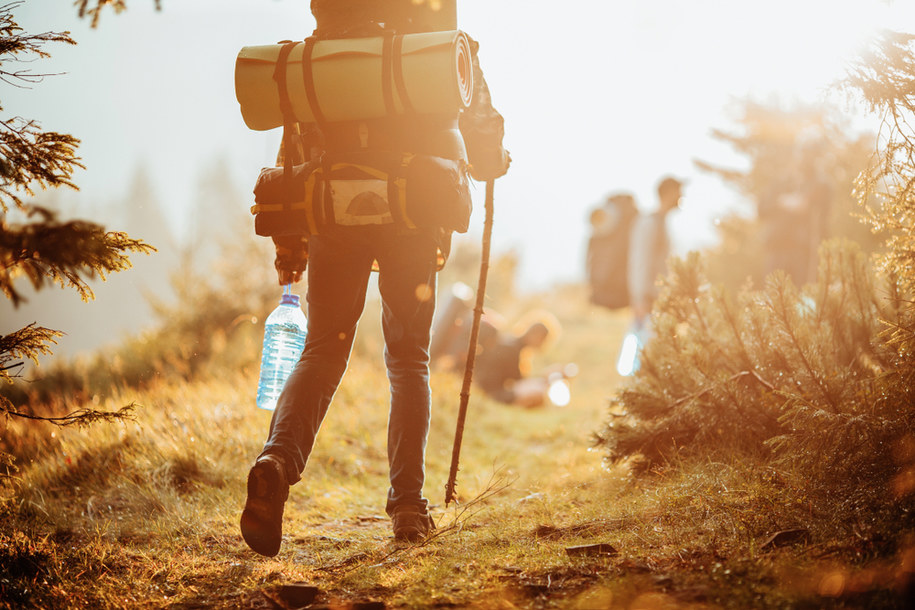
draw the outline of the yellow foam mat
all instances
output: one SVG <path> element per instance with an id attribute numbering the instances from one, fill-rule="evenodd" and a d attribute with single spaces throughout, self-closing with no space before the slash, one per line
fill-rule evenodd
<path id="1" fill-rule="evenodd" d="M 389 69 L 394 114 L 403 114 L 409 103 L 418 114 L 455 114 L 470 103 L 473 87 L 470 45 L 467 37 L 461 30 L 404 35 L 399 60 L 408 104 L 402 98 Z M 384 38 L 370 38 L 319 40 L 314 45 L 311 62 L 317 104 L 327 121 L 363 120 L 383 117 L 390 114 L 385 105 L 383 80 L 385 72 L 382 60 Z M 238 55 L 235 68 L 236 95 L 245 124 L 253 130 L 268 130 L 282 125 L 283 121 L 277 84 L 273 77 L 282 44 L 243 47 Z M 308 123 L 316 120 L 307 98 L 302 67 L 305 44 L 301 42 L 289 54 L 286 71 L 288 93 L 296 120 Z"/>

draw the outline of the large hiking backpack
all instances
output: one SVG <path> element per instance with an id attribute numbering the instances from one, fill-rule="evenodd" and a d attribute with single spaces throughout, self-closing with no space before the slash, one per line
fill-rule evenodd
<path id="1" fill-rule="evenodd" d="M 456 148 L 448 134 L 457 130 L 459 113 L 472 102 L 473 78 L 472 50 L 468 36 L 459 30 L 397 35 L 394 31 L 368 38 L 318 38 L 242 48 L 236 62 L 236 94 L 246 124 L 252 129 L 265 130 L 283 125 L 284 150 L 292 152 L 300 124 L 313 125 L 329 141 L 344 126 L 347 139 L 344 146 L 326 147 L 321 160 L 310 162 L 303 146 L 303 163 L 296 164 L 292 155 L 285 155 L 282 168 L 264 168 L 255 187 L 255 231 L 261 236 L 306 235 L 319 233 L 323 225 L 346 224 L 386 224 L 395 222 L 410 230 L 418 227 L 466 232 L 472 207 L 468 178 L 469 169 L 463 144 Z M 446 134 L 436 151 L 390 148 L 385 129 L 376 130 L 379 123 L 400 122 L 417 130 L 431 123 Z"/>
<path id="2" fill-rule="evenodd" d="M 638 212 L 633 196 L 627 194 L 618 194 L 609 197 L 603 205 L 593 210 L 590 219 L 592 231 L 588 244 L 586 262 L 586 269 L 589 288 L 589 300 L 594 304 L 612 309 L 619 309 L 629 305 L 628 280 L 627 270 L 631 228 Z"/>

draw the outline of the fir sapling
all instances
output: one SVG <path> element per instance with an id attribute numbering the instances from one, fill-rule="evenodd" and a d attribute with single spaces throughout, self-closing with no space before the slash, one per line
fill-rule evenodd
<path id="1" fill-rule="evenodd" d="M 597 440 L 611 461 L 637 457 L 644 467 L 663 462 L 675 454 L 681 459 L 735 458 L 751 455 L 798 470 L 818 486 L 844 485 L 846 478 L 891 476 L 891 443 L 909 430 L 907 409 L 889 405 L 883 390 L 891 363 L 886 350 L 883 316 L 887 309 L 886 289 L 879 288 L 866 256 L 851 242 L 827 242 L 822 248 L 817 282 L 798 289 L 784 272 L 770 274 L 763 289 L 744 288 L 736 296 L 705 281 L 704 262 L 697 254 L 673 262 L 653 314 L 656 335 L 646 348 L 642 368 L 614 398 L 613 414 Z"/>

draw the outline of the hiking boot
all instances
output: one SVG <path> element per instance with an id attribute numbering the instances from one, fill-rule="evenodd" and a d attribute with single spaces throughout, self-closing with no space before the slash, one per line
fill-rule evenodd
<path id="1" fill-rule="evenodd" d="M 247 498 L 240 522 L 242 536 L 250 548 L 261 555 L 272 557 L 278 553 L 282 537 L 282 520 L 285 502 L 288 498 L 289 488 L 282 459 L 277 456 L 267 455 L 258 459 L 250 471 L 247 480 Z"/>
<path id="2" fill-rule="evenodd" d="M 404 505 L 395 508 L 392 518 L 393 520 L 393 530 L 395 539 L 400 541 L 417 542 L 428 536 L 431 531 L 435 529 L 435 523 L 424 507 Z"/>

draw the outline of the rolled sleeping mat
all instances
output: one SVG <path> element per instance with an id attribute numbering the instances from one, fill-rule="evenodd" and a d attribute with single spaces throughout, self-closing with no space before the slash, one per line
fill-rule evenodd
<path id="1" fill-rule="evenodd" d="M 453 115 L 470 104 L 473 90 L 473 72 L 469 40 L 462 31 L 420 33 L 389 37 L 317 40 L 311 45 L 299 43 L 289 52 L 286 68 L 286 81 L 289 99 L 295 120 L 306 123 L 363 120 L 406 114 Z M 243 47 L 238 55 L 235 70 L 236 95 L 245 124 L 253 130 L 267 130 L 283 125 L 284 121 L 278 89 L 274 74 L 283 44 Z M 314 85 L 311 93 L 317 109 L 309 101 L 308 80 Z M 303 66 L 303 57 L 310 46 L 310 61 Z"/>

